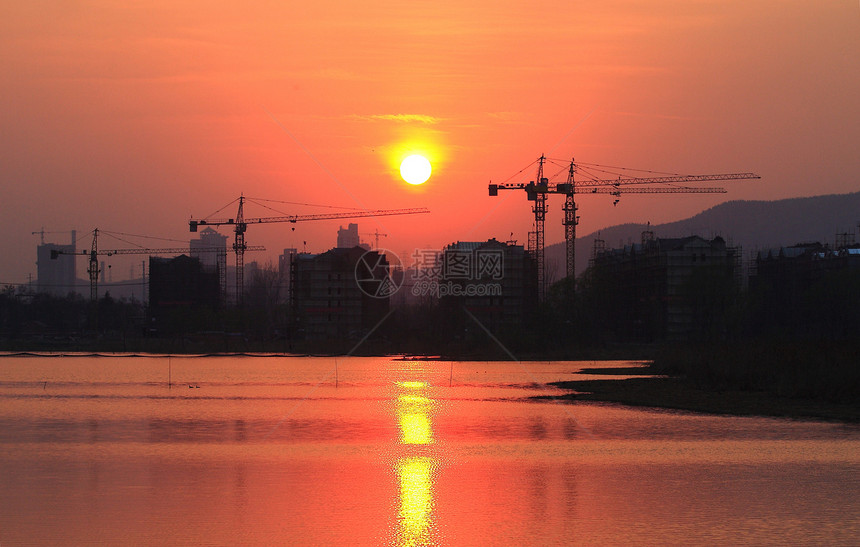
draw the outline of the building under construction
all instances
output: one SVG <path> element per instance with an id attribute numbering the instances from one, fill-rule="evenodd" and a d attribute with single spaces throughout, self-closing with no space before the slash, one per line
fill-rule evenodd
<path id="1" fill-rule="evenodd" d="M 854 327 L 857 323 L 856 303 L 860 286 L 860 245 L 855 243 L 837 239 L 835 248 L 819 242 L 802 243 L 794 245 L 767 249 L 757 252 L 749 280 L 750 291 L 767 305 L 759 322 L 781 329 L 792 331 L 802 330 L 806 334 L 811 334 L 811 324 L 822 330 L 819 334 L 830 336 L 842 334 L 857 335 Z"/>
<path id="2" fill-rule="evenodd" d="M 784 299 L 793 294 L 797 294 L 823 277 L 829 272 L 860 267 L 860 245 L 856 244 L 845 245 L 834 249 L 818 242 L 796 244 L 792 246 L 773 248 L 758 252 L 755 259 L 754 270 L 751 274 L 750 285 L 756 288 L 766 287 Z"/>
<path id="3" fill-rule="evenodd" d="M 598 298 L 600 307 L 610 316 L 604 318 L 615 332 L 626 339 L 648 342 L 658 340 L 683 340 L 710 330 L 718 307 L 727 305 L 739 288 L 741 267 L 739 248 L 730 246 L 720 237 L 709 240 L 696 236 L 681 238 L 655 238 L 652 231 L 645 231 L 641 242 L 614 249 L 607 249 L 597 240 L 589 273 L 589 287 Z"/>
<path id="4" fill-rule="evenodd" d="M 212 319 L 212 314 L 221 308 L 219 274 L 217 269 L 207 268 L 196 258 L 181 255 L 174 258 L 149 257 L 149 315 L 148 328 L 151 332 L 173 334 L 213 328 L 207 321 Z"/>
<path id="5" fill-rule="evenodd" d="M 519 330 L 533 317 L 538 301 L 538 287 L 537 262 L 533 254 L 513 242 L 500 242 L 494 238 L 483 242 L 458 242 L 447 246 L 441 253 L 435 285 L 440 304 L 457 330 L 464 332 L 468 329 L 478 332 L 484 329 L 494 333 Z"/>
<path id="6" fill-rule="evenodd" d="M 317 255 L 302 253 L 293 256 L 291 290 L 298 334 L 310 340 L 329 340 L 360 339 L 371 332 L 386 315 L 389 308 L 389 293 L 381 284 L 389 279 L 388 262 L 385 255 L 356 246 L 351 248 L 335 248 Z"/>

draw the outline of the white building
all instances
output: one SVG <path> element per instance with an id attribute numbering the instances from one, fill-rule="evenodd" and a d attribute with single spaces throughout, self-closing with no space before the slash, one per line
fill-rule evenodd
<path id="1" fill-rule="evenodd" d="M 228 237 L 208 227 L 199 232 L 199 238 L 190 240 L 190 254 L 192 258 L 198 259 L 203 266 L 205 270 L 211 271 L 217 268 L 222 294 L 222 298 L 226 297 L 227 277 L 227 266 L 226 262 Z"/>
<path id="2" fill-rule="evenodd" d="M 337 248 L 352 248 L 360 245 L 360 238 L 358 230 L 358 223 L 350 223 L 346 229 L 342 227 L 339 228 L 337 236 Z"/>
<path id="3" fill-rule="evenodd" d="M 71 231 L 72 242 L 68 245 L 63 245 L 51 243 L 43 243 L 37 247 L 37 292 L 51 294 L 58 296 L 65 296 L 72 292 L 77 292 L 76 265 L 76 248 L 75 241 L 77 232 Z"/>

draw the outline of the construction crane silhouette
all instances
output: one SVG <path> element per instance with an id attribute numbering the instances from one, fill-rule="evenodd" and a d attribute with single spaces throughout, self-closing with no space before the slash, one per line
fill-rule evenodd
<path id="1" fill-rule="evenodd" d="M 50 259 L 57 259 L 59 255 L 78 255 L 89 256 L 87 271 L 90 279 L 90 299 L 94 302 L 98 300 L 98 276 L 100 272 L 98 261 L 98 256 L 128 255 L 137 254 L 157 255 L 162 254 L 190 254 L 191 250 L 187 247 L 177 248 L 139 248 L 98 250 L 98 239 L 99 229 L 95 228 L 92 233 L 92 241 L 90 250 L 71 251 L 55 250 L 50 251 Z M 194 248 L 194 252 L 218 252 L 217 247 Z M 265 247 L 260 246 L 246 247 L 246 251 L 264 251 Z"/>
<path id="2" fill-rule="evenodd" d="M 650 194 L 687 193 L 726 193 L 725 188 L 711 187 L 672 186 L 679 183 L 704 183 L 720 181 L 760 179 L 759 175 L 752 173 L 741 173 L 698 175 L 660 174 L 660 176 L 628 177 L 619 175 L 614 178 L 596 178 L 590 173 L 597 172 L 607 173 L 604 169 L 627 169 L 591 164 L 577 163 L 573 160 L 566 166 L 567 178 L 564 183 L 550 183 L 549 178 L 544 176 L 544 168 L 547 158 L 542 154 L 537 161 L 537 182 L 489 184 L 489 196 L 497 196 L 499 190 L 525 189 L 528 200 L 534 202 L 533 212 L 535 217 L 534 232 L 530 232 L 528 247 L 536 255 L 539 297 L 544 298 L 546 290 L 544 241 L 545 233 L 546 200 L 549 194 L 560 194 L 565 196 L 563 225 L 565 229 L 566 259 L 566 275 L 575 281 L 575 248 L 576 230 L 579 220 L 575 198 L 575 194 L 608 194 L 615 197 L 612 205 L 617 205 L 623 193 Z M 576 181 L 576 172 L 590 174 L 585 178 Z"/>
<path id="3" fill-rule="evenodd" d="M 352 212 L 312 214 L 306 215 L 287 215 L 267 217 L 244 218 L 244 204 L 247 198 L 241 195 L 238 199 L 238 209 L 235 218 L 218 218 L 190 219 L 189 224 L 190 232 L 196 232 L 199 226 L 217 226 L 228 225 L 235 226 L 234 231 L 235 236 L 233 247 L 236 257 L 236 297 L 237 305 L 241 306 L 243 297 L 244 253 L 248 248 L 245 242 L 245 234 L 249 224 L 280 223 L 286 222 L 293 223 L 305 221 L 369 217 L 429 213 L 427 208 L 396 209 L 356 210 Z M 235 200 L 221 209 L 223 209 L 235 202 Z"/>
<path id="4" fill-rule="evenodd" d="M 384 233 L 380 233 L 377 228 L 374 232 L 370 232 L 362 234 L 364 235 L 370 235 L 375 236 L 375 244 L 374 248 L 379 250 L 379 238 L 382 237 L 388 237 L 388 234 Z"/>
<path id="5" fill-rule="evenodd" d="M 45 244 L 45 234 L 71 233 L 73 238 L 74 238 L 75 231 L 67 232 L 69 231 L 64 232 L 54 231 L 45 231 L 43 226 L 40 231 L 35 231 L 31 232 L 31 235 L 40 235 L 40 244 L 43 245 Z"/>

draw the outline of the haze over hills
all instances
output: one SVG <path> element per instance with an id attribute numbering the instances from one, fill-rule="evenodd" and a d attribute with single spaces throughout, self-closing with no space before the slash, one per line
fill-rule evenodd
<path id="1" fill-rule="evenodd" d="M 734 200 L 715 206 L 687 219 L 649 227 L 658 238 L 682 237 L 696 235 L 708 238 L 721 236 L 731 244 L 742 247 L 745 259 L 760 249 L 813 241 L 834 245 L 837 233 L 854 233 L 860 219 L 860 192 L 839 194 L 771 201 L 754 201 Z M 642 231 L 648 229 L 648 224 L 630 224 L 615 225 L 576 239 L 576 275 L 584 272 L 592 253 L 594 241 L 598 236 L 606 242 L 607 248 L 615 248 L 640 241 Z M 547 266 L 550 279 L 558 279 L 564 275 L 565 250 L 563 242 L 548 246 L 546 250 Z"/>

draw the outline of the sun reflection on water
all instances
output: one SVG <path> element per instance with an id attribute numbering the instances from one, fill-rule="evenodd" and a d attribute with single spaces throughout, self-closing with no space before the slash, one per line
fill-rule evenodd
<path id="1" fill-rule="evenodd" d="M 427 543 L 432 523 L 432 514 L 434 502 L 433 495 L 433 471 L 434 463 L 433 458 L 419 456 L 402 458 L 396 463 L 396 470 L 399 481 L 400 495 L 398 545 L 422 545 Z"/>
<path id="2" fill-rule="evenodd" d="M 425 445 L 434 443 L 429 412 L 433 404 L 431 399 L 421 395 L 404 395 L 399 396 L 397 400 L 397 415 L 400 432 L 401 443 L 409 445 Z"/>
<path id="3" fill-rule="evenodd" d="M 426 453 L 426 447 L 434 443 L 432 424 L 432 413 L 435 403 L 429 396 L 430 387 L 426 382 L 410 381 L 402 381 L 395 384 L 398 389 L 395 405 L 396 417 L 400 432 L 400 443 L 407 452 L 396 460 L 394 466 L 399 488 L 397 544 L 403 546 L 424 545 L 432 543 L 431 534 L 433 528 L 434 488 L 433 481 L 437 460 Z"/>

